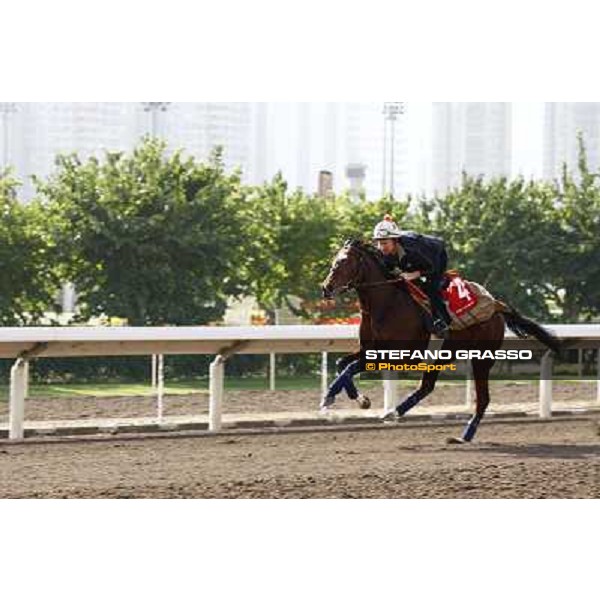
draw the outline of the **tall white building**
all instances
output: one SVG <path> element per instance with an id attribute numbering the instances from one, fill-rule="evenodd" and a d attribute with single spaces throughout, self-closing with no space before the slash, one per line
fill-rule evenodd
<path id="1" fill-rule="evenodd" d="M 24 183 L 23 197 L 30 198 L 34 192 L 29 177 L 34 174 L 44 178 L 53 170 L 56 154 L 76 152 L 83 158 L 93 155 L 99 155 L 105 150 L 126 150 L 132 147 L 135 140 L 135 129 L 133 105 L 126 103 L 18 103 L 11 119 L 11 137 L 9 161 L 16 169 L 18 175 Z"/>
<path id="2" fill-rule="evenodd" d="M 395 123 L 387 122 L 387 144 L 385 130 L 384 102 L 377 103 L 349 103 L 345 105 L 345 146 L 347 150 L 347 163 L 363 164 L 366 168 L 365 189 L 368 198 L 379 198 L 391 191 L 391 181 L 393 184 L 395 197 L 403 197 L 409 190 L 409 166 L 407 121 L 410 113 L 399 115 Z M 392 125 L 394 129 L 393 142 L 394 147 L 392 152 Z M 394 160 L 393 167 L 390 160 L 393 153 Z M 393 178 L 391 172 L 393 168 Z"/>
<path id="3" fill-rule="evenodd" d="M 600 170 L 600 103 L 546 103 L 544 127 L 544 163 L 543 168 L 544 178 L 551 180 L 560 176 L 562 166 L 565 161 L 570 169 L 576 171 L 577 167 L 578 153 L 577 133 L 582 132 L 586 148 L 589 168 L 596 171 Z"/>
<path id="4" fill-rule="evenodd" d="M 240 168 L 247 177 L 253 166 L 251 157 L 253 108 L 252 103 L 211 102 L 213 103 L 170 103 L 166 111 L 162 116 L 163 123 L 157 134 L 167 140 L 171 149 L 182 148 L 188 154 L 200 160 L 206 159 L 215 146 L 222 146 L 224 151 L 224 163 L 227 168 Z"/>
<path id="5" fill-rule="evenodd" d="M 14 115 L 17 109 L 17 103 L 11 102 L 0 102 L 0 170 L 12 163 L 14 159 L 13 155 L 14 137 Z"/>
<path id="6" fill-rule="evenodd" d="M 31 198 L 34 190 L 28 180 L 30 175 L 46 176 L 52 171 L 57 153 L 77 152 L 82 158 L 108 150 L 131 150 L 143 135 L 152 133 L 167 140 L 170 151 L 178 148 L 203 161 L 217 144 L 223 146 L 225 167 L 242 169 L 244 182 L 262 183 L 281 171 L 292 189 L 299 186 L 309 193 L 317 192 L 320 171 L 332 172 L 334 191 L 340 192 L 358 184 L 349 180 L 347 171 L 364 173 L 363 186 L 368 199 L 379 198 L 390 186 L 391 148 L 387 146 L 387 163 L 385 167 L 383 102 L 361 103 L 312 102 L 308 103 L 138 103 L 17 103 L 16 112 L 2 113 L 3 161 L 14 165 L 20 178 L 27 182 L 22 197 Z M 430 171 L 422 133 L 411 125 L 412 114 L 425 110 L 409 103 L 405 115 L 401 115 L 395 123 L 394 166 L 394 189 L 396 197 L 427 188 Z M 413 147 L 418 148 L 418 172 L 415 178 Z M 384 168 L 388 184 L 384 187 Z"/>
<path id="7" fill-rule="evenodd" d="M 434 190 L 441 192 L 460 183 L 463 170 L 472 176 L 483 176 L 487 178 L 495 176 L 511 176 L 511 152 L 512 138 L 511 107 L 510 103 L 433 103 L 432 143 L 432 177 Z"/>
<path id="8" fill-rule="evenodd" d="M 252 129 L 253 109 L 251 103 L 166 103 L 166 110 L 155 113 L 144 109 L 148 103 L 100 103 L 17 103 L 13 112 L 2 115 L 2 164 L 12 164 L 25 184 L 21 196 L 28 200 L 34 192 L 29 175 L 46 176 L 53 170 L 56 154 L 75 152 L 83 158 L 93 155 L 100 155 L 106 150 L 115 151 L 132 149 L 144 135 L 152 133 L 167 140 L 170 149 L 183 148 L 187 154 L 203 161 L 216 145 L 224 146 L 224 161 L 227 168 L 241 167 L 248 178 L 252 170 Z"/>
<path id="9" fill-rule="evenodd" d="M 343 173 L 340 138 L 340 105 L 336 103 L 255 103 L 253 107 L 254 125 L 252 149 L 254 158 L 249 179 L 256 184 L 271 179 L 276 173 L 281 172 L 291 188 L 301 187 L 306 191 L 313 194 L 317 189 L 319 172 L 323 170 L 332 171 L 336 185 Z"/>
<path id="10" fill-rule="evenodd" d="M 257 127 L 253 145 L 255 169 L 251 174 L 251 180 L 259 183 L 281 171 L 291 188 L 301 187 L 309 193 L 317 192 L 319 172 L 324 170 L 332 172 L 335 191 L 340 192 L 350 187 L 346 172 L 348 165 L 362 165 L 365 169 L 364 189 L 368 198 L 380 198 L 384 190 L 383 180 L 384 160 L 384 126 L 383 103 L 336 103 L 313 102 L 309 103 L 266 103 L 254 109 L 261 126 Z M 394 180 L 396 196 L 400 197 L 408 191 L 409 183 L 408 139 L 405 117 L 401 116 L 395 125 Z"/>

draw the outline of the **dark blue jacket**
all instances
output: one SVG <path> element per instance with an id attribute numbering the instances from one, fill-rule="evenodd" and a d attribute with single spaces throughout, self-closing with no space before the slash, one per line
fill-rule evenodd
<path id="1" fill-rule="evenodd" d="M 447 254 L 444 241 L 436 237 L 416 233 L 408 231 L 403 233 L 399 238 L 399 242 L 406 254 L 400 259 L 400 268 L 404 271 L 422 271 L 426 274 L 430 274 L 440 276 L 447 269 Z"/>

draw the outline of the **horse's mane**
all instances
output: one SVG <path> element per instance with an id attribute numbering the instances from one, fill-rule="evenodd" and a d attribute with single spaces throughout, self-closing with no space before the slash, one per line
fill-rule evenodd
<path id="1" fill-rule="evenodd" d="M 351 247 L 354 247 L 362 251 L 374 260 L 386 278 L 387 279 L 392 279 L 393 277 L 386 266 L 384 260 L 383 255 L 380 250 L 370 243 L 357 238 L 355 239 L 348 240 L 347 245 Z"/>
<path id="2" fill-rule="evenodd" d="M 355 248 L 364 255 L 372 259 L 375 264 L 380 270 L 385 279 L 390 280 L 395 279 L 395 276 L 389 270 L 384 261 L 384 255 L 379 249 L 372 244 L 361 239 L 351 239 L 346 242 L 346 246 Z M 395 295 L 405 293 L 407 293 L 405 282 L 402 281 L 391 286 Z M 360 296 L 361 291 L 357 290 Z"/>

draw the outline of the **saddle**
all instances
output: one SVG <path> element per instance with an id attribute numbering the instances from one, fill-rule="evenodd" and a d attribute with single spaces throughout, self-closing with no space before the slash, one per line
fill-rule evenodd
<path id="1" fill-rule="evenodd" d="M 498 309 L 498 301 L 482 286 L 475 282 L 465 280 L 456 269 L 445 272 L 442 288 L 440 293 L 445 303 L 452 320 L 449 329 L 454 331 L 462 330 L 490 319 Z M 415 283 L 411 281 L 406 281 L 407 288 L 413 300 L 430 316 L 432 315 L 431 303 L 427 294 Z"/>

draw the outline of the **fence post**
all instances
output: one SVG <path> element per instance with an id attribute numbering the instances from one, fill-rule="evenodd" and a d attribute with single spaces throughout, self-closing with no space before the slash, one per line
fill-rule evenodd
<path id="1" fill-rule="evenodd" d="M 19 357 L 11 367 L 10 378 L 9 420 L 9 439 L 14 440 L 20 440 L 24 438 L 24 404 L 27 385 L 26 376 L 27 378 L 27 361 Z"/>
<path id="2" fill-rule="evenodd" d="M 551 418 L 552 414 L 552 371 L 553 361 L 551 351 L 547 351 L 543 356 L 541 361 L 540 378 L 539 401 L 539 416 L 544 419 Z"/>
<path id="3" fill-rule="evenodd" d="M 384 411 L 387 413 L 395 409 L 399 402 L 398 385 L 399 382 L 395 373 L 389 373 L 383 378 L 384 400 Z"/>
<path id="4" fill-rule="evenodd" d="M 223 348 L 215 357 L 215 359 L 210 363 L 209 370 L 209 431 L 216 432 L 220 430 L 222 426 L 222 406 L 224 391 L 224 381 L 225 363 L 228 358 L 247 345 L 248 340 L 240 340 L 227 347 Z"/>
<path id="5" fill-rule="evenodd" d="M 210 363 L 209 370 L 209 431 L 216 432 L 221 429 L 222 421 L 222 406 L 224 379 L 224 366 L 225 360 L 222 355 L 217 355 L 214 360 Z"/>
<path id="6" fill-rule="evenodd" d="M 157 384 L 157 355 L 153 354 L 151 358 L 152 359 L 151 366 L 151 381 L 152 391 L 156 390 Z"/>
<path id="7" fill-rule="evenodd" d="M 163 418 L 163 406 L 164 384 L 164 355 L 160 354 L 162 355 L 158 355 L 157 390 L 157 417 L 160 422 Z"/>
<path id="8" fill-rule="evenodd" d="M 269 389 L 274 392 L 276 388 L 276 353 L 270 353 L 270 368 L 269 370 L 270 374 L 270 378 Z"/>
<path id="9" fill-rule="evenodd" d="M 598 404 L 600 404 L 600 346 L 597 350 L 597 397 L 596 399 Z"/>
<path id="10" fill-rule="evenodd" d="M 25 364 L 24 367 L 25 371 L 24 375 L 25 381 L 24 398 L 26 401 L 29 396 L 29 392 L 30 372 L 30 364 L 29 360 L 25 360 Z"/>
<path id="11" fill-rule="evenodd" d="M 328 386 L 328 352 L 322 352 L 321 371 L 321 395 L 323 398 L 327 394 Z"/>

